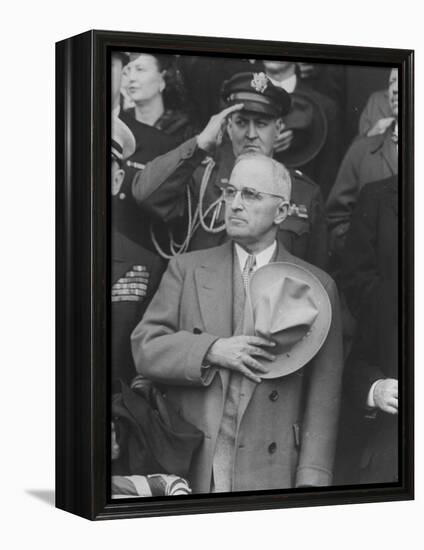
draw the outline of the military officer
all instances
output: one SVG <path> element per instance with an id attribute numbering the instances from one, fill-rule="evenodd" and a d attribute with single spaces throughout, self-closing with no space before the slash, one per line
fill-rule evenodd
<path id="1" fill-rule="evenodd" d="M 223 84 L 222 96 L 227 108 L 212 117 L 201 133 L 168 153 L 157 158 L 136 174 L 132 183 L 132 192 L 137 203 L 154 216 L 178 228 L 178 237 L 170 240 L 170 253 L 156 244 L 163 256 L 171 256 L 177 253 L 216 246 L 226 240 L 222 188 L 226 186 L 236 158 L 245 153 L 260 153 L 271 157 L 282 126 L 282 117 L 290 111 L 291 99 L 286 91 L 273 85 L 265 73 L 237 73 Z M 324 269 L 327 262 L 327 234 L 322 195 L 318 186 L 297 169 L 291 172 L 292 186 L 292 200 L 287 218 L 280 224 L 277 238 L 290 253 Z M 154 227 L 151 238 L 155 241 Z"/>

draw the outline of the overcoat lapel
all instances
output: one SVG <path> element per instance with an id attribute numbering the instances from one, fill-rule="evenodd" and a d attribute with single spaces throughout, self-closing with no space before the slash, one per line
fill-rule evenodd
<path id="1" fill-rule="evenodd" d="M 396 175 L 398 172 L 398 155 L 396 150 L 396 146 L 393 142 L 390 137 L 386 137 L 383 143 L 381 148 L 380 153 L 387 165 L 389 169 L 391 175 Z"/>
<path id="2" fill-rule="evenodd" d="M 221 337 L 229 337 L 232 333 L 232 249 L 230 241 L 213 251 L 207 260 L 195 270 L 195 282 L 202 320 L 206 331 L 214 335 Z"/>
<path id="3" fill-rule="evenodd" d="M 233 303 L 232 280 L 232 242 L 226 242 L 220 247 L 214 250 L 205 262 L 195 270 L 195 283 L 201 315 L 205 331 L 219 337 L 230 337 L 232 334 L 232 311 Z M 229 376 L 229 370 L 220 368 L 219 371 L 221 378 L 223 389 L 223 395 L 225 395 L 228 386 Z"/>

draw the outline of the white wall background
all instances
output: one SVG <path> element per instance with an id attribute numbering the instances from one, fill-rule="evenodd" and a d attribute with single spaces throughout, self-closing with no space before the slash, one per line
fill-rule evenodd
<path id="1" fill-rule="evenodd" d="M 3 4 L 1 20 L 1 92 L 0 138 L 2 143 L 0 216 L 2 264 L 0 285 L 1 337 L 1 449 L 0 453 L 1 519 L 0 539 L 3 548 L 93 548 L 120 549 L 132 547 L 180 548 L 260 548 L 369 549 L 405 547 L 415 549 L 422 544 L 424 456 L 423 449 L 422 350 L 418 350 L 416 361 L 417 498 L 415 502 L 374 504 L 211 515 L 145 519 L 91 523 L 53 508 L 51 492 L 54 486 L 54 94 L 54 42 L 92 28 L 100 29 L 219 36 L 416 49 L 416 160 L 417 243 L 423 237 L 421 206 L 423 202 L 423 105 L 420 98 L 424 96 L 422 58 L 424 50 L 422 20 L 417 1 L 370 0 L 285 2 L 226 0 L 180 2 L 127 0 L 123 2 L 106 0 L 24 1 L 13 0 Z M 422 256 L 417 250 L 417 341 L 423 323 Z M 31 491 L 41 492 L 43 499 L 33 495 Z"/>

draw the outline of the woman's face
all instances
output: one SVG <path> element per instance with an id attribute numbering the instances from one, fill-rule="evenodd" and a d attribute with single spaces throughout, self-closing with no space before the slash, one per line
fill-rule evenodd
<path id="1" fill-rule="evenodd" d="M 165 87 L 164 74 L 160 72 L 155 58 L 148 54 L 141 54 L 139 57 L 129 63 L 126 68 L 128 85 L 127 90 L 130 97 L 135 103 L 147 101 L 162 93 Z"/>

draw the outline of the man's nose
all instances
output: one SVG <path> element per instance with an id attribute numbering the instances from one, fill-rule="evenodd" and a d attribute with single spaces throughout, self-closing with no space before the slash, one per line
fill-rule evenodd
<path id="1" fill-rule="evenodd" d="M 243 202 L 240 191 L 237 191 L 231 203 L 231 209 L 234 210 L 239 210 L 243 208 Z"/>
<path id="2" fill-rule="evenodd" d="M 257 131 L 255 123 L 252 121 L 249 122 L 247 137 L 251 139 L 253 139 L 257 137 Z"/>

